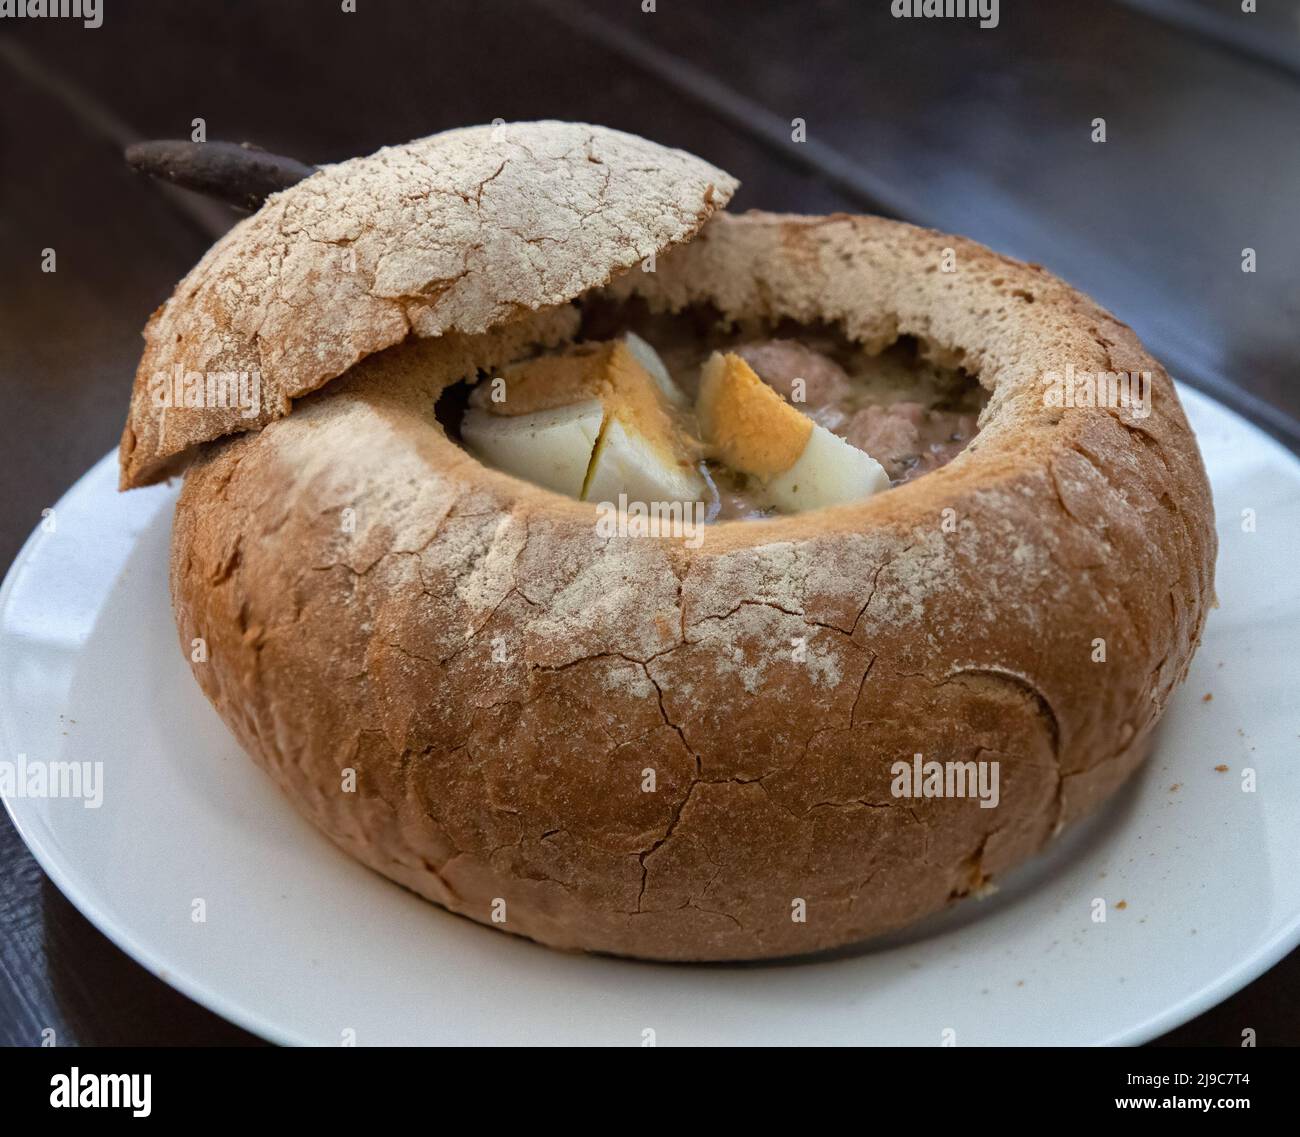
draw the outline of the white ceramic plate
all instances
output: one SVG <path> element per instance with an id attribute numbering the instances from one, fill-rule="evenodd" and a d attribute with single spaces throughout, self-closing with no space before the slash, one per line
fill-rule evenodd
<path id="1" fill-rule="evenodd" d="M 4 760 L 103 762 L 103 805 L 89 810 L 81 800 L 18 798 L 5 801 L 24 839 L 58 887 L 112 940 L 171 985 L 247 1029 L 279 1042 L 337 1044 L 352 1031 L 357 1043 L 641 1044 L 651 1029 L 658 1044 L 757 1043 L 939 1044 L 950 1028 L 959 1044 L 1133 1044 L 1160 1034 L 1215 1004 L 1264 971 L 1300 941 L 1300 776 L 1295 671 L 1300 655 L 1300 573 L 1296 573 L 1300 462 L 1258 430 L 1202 395 L 1182 391 L 1212 477 L 1219 521 L 1218 609 L 1186 684 L 1171 705 L 1152 761 L 1106 810 L 984 900 L 967 902 L 903 936 L 831 959 L 775 966 L 669 966 L 560 954 L 453 917 L 352 862 L 307 825 L 232 740 L 195 685 L 180 654 L 168 604 L 166 570 L 173 487 L 116 494 L 116 456 L 106 456 L 58 503 L 53 532 L 36 532 L 0 590 L 0 741 Z M 1093 923 L 1091 902 L 1108 901 L 1108 921 Z M 1242 792 L 1243 769 L 1256 771 L 1257 791 Z M 206 905 L 206 922 L 191 920 L 195 899 Z M 1246 509 L 1255 511 L 1255 532 L 1242 529 Z"/>

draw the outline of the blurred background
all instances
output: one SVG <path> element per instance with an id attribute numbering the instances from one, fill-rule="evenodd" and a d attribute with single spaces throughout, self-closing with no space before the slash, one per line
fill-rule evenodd
<path id="1" fill-rule="evenodd" d="M 999 0 L 995 28 L 973 19 L 893 18 L 890 0 L 437 0 L 282 0 L 266 2 L 101 0 L 101 27 L 70 19 L 0 19 L 0 456 L 0 563 L 7 566 L 48 505 L 118 440 L 146 318 L 237 213 L 183 191 L 168 191 L 125 168 L 121 148 L 141 138 L 189 138 L 199 117 L 209 140 L 248 141 L 314 165 L 456 126 L 493 120 L 556 118 L 599 122 L 697 153 L 742 179 L 732 209 L 875 212 L 965 235 L 1056 272 L 1128 322 L 1176 378 L 1209 392 L 1300 452 L 1300 194 L 1300 0 Z M 216 1043 L 253 1041 L 157 981 L 111 946 L 46 881 L 5 818 L 0 821 L 0 1043 L 28 1044 L 50 1025 L 64 1043 Z M 1238 1045 L 1243 1026 L 1256 1028 L 1261 1043 L 1300 1043 L 1300 960 L 1294 955 L 1243 992 L 1162 1041 Z M 57 251 L 57 273 L 40 271 L 45 248 Z M 792 141 L 794 119 L 806 123 L 806 140 Z"/>

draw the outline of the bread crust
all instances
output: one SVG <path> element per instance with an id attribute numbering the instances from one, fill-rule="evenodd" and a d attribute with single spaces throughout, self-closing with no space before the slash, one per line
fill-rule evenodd
<path id="1" fill-rule="evenodd" d="M 240 741 L 314 823 L 357 859 L 454 912 L 553 946 L 668 960 L 736 960 L 794 955 L 848 944 L 915 921 L 1007 872 L 1113 793 L 1148 753 L 1152 729 L 1192 659 L 1210 603 L 1216 542 L 1205 471 L 1171 382 L 1126 326 L 1047 273 L 955 238 L 875 218 L 751 215 L 714 217 L 692 242 L 612 281 L 606 293 L 667 311 L 709 302 L 727 318 L 827 320 L 873 351 L 910 334 L 976 372 L 991 394 L 976 440 L 944 468 L 858 504 L 775 520 L 711 525 L 702 545 L 596 533 L 595 510 L 484 467 L 448 439 L 432 417 L 432 394 L 444 384 L 575 334 L 576 314 L 560 303 L 493 331 L 477 325 L 375 354 L 262 430 L 206 447 L 188 473 L 177 509 L 170 572 L 181 642 L 206 641 L 195 677 Z M 920 753 L 928 760 L 998 760 L 1002 801 L 992 810 L 969 798 L 895 798 L 890 766 Z M 1119 409 L 1045 407 L 1041 376 L 1073 368 L 1152 373 L 1151 417 Z M 938 271 L 946 250 L 955 251 L 956 273 Z"/>
<path id="2" fill-rule="evenodd" d="M 314 391 L 362 358 L 411 337 L 480 332 L 524 313 L 562 304 L 631 265 L 689 238 L 736 190 L 735 179 L 693 155 L 604 127 L 578 123 L 530 122 L 459 128 L 328 167 L 277 195 L 219 240 L 149 320 L 120 449 L 121 488 L 152 484 L 180 470 L 199 443 L 264 425 L 289 412 L 292 401 Z M 174 411 L 155 400 L 157 377 L 258 375 L 258 397 L 244 406 L 220 406 L 216 399 Z"/>

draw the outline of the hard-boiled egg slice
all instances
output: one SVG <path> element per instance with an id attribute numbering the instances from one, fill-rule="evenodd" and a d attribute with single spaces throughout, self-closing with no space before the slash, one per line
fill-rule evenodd
<path id="1" fill-rule="evenodd" d="M 696 411 L 702 434 L 716 456 L 733 469 L 756 478 L 763 485 L 774 506 L 786 512 L 796 512 L 859 500 L 889 487 L 888 475 L 877 461 L 791 407 L 737 355 L 714 353 L 703 369 Z"/>
<path id="2" fill-rule="evenodd" d="M 623 340 L 578 345 L 564 352 L 544 356 L 504 369 L 499 382 L 483 383 L 473 394 L 461 430 L 468 446 L 484 460 L 511 473 L 575 497 L 617 503 L 622 494 L 631 502 L 703 501 L 706 487 L 695 466 L 698 458 L 682 428 L 683 422 L 664 385 L 672 380 L 648 344 Z M 642 359 L 647 351 L 661 374 L 658 380 Z"/>
<path id="3" fill-rule="evenodd" d="M 648 342 L 631 331 L 624 334 L 624 341 L 633 356 L 653 379 L 666 399 L 675 407 L 682 408 L 689 406 L 689 399 L 673 379 L 658 353 Z"/>
<path id="4" fill-rule="evenodd" d="M 596 447 L 583 497 L 587 501 L 619 505 L 620 495 L 626 495 L 628 503 L 702 502 L 706 494 L 706 487 L 698 471 L 664 439 L 657 439 L 643 432 L 632 422 L 625 422 L 616 415 L 611 415 Z"/>
<path id="5" fill-rule="evenodd" d="M 487 464 L 552 490 L 577 498 L 581 496 L 594 449 L 605 417 L 605 408 L 601 399 L 590 399 L 577 404 L 513 416 L 498 415 L 472 408 L 466 412 L 461 424 L 461 434 L 468 448 Z"/>
<path id="6" fill-rule="evenodd" d="M 796 462 L 784 473 L 770 479 L 765 486 L 773 505 L 785 512 L 797 512 L 859 500 L 888 488 L 890 484 L 886 471 L 876 459 L 819 425 L 814 425 L 805 448 Z"/>

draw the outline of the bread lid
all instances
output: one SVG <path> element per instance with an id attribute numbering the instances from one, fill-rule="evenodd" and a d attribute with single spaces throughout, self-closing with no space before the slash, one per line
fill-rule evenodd
<path id="1" fill-rule="evenodd" d="M 291 412 L 293 400 L 320 388 L 364 357 L 407 338 L 482 333 L 531 312 L 566 303 L 631 266 L 690 238 L 735 193 L 736 179 L 700 159 L 629 134 L 593 125 L 547 121 L 459 128 L 328 167 L 274 197 L 215 244 L 149 320 L 119 453 L 122 489 L 151 484 L 177 472 L 197 444 L 260 427 Z"/>

